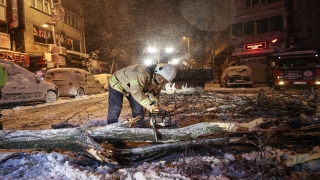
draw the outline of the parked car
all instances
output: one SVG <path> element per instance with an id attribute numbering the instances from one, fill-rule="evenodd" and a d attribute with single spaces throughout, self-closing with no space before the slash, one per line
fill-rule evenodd
<path id="1" fill-rule="evenodd" d="M 240 66 L 232 66 L 225 69 L 222 74 L 220 83 L 220 87 L 249 87 L 251 88 L 253 84 L 252 79 L 252 73 L 251 69 L 247 66 L 242 65 Z"/>
<path id="2" fill-rule="evenodd" d="M 0 104 L 14 104 L 18 103 L 37 102 L 54 102 L 59 96 L 59 91 L 57 86 L 51 83 L 41 80 L 40 77 L 21 67 L 10 61 L 1 59 L 0 58 L 0 62 L 5 69 L 7 73 L 7 81 L 5 85 L 2 89 L 2 96 L 0 100 Z"/>
<path id="3" fill-rule="evenodd" d="M 82 69 L 72 68 L 54 68 L 56 69 L 52 69 L 48 70 L 45 76 L 44 80 L 48 82 L 53 83 L 58 86 L 60 94 L 60 96 L 74 97 L 92 94 L 102 93 L 106 92 L 103 86 L 91 73 L 87 71 Z"/>
<path id="4" fill-rule="evenodd" d="M 98 81 L 102 84 L 106 91 L 107 90 L 108 90 L 109 85 L 108 85 L 110 77 L 112 76 L 112 74 L 108 74 L 105 73 L 101 74 L 94 75 Z"/>

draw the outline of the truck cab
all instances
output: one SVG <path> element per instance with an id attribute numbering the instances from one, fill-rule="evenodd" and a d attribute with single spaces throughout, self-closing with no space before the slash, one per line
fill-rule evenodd
<path id="1" fill-rule="evenodd" d="M 293 52 L 277 53 L 273 54 L 272 69 L 272 75 L 273 85 L 275 89 L 279 89 L 282 87 L 299 87 L 303 86 L 316 87 L 320 86 L 320 64 L 318 55 L 316 51 L 311 50 L 309 51 L 299 51 Z"/>

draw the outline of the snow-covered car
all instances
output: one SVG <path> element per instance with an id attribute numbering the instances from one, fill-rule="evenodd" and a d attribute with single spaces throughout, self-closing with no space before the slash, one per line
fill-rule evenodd
<path id="1" fill-rule="evenodd" d="M 106 91 L 107 90 L 108 90 L 109 85 L 108 87 L 109 80 L 112 75 L 113 74 L 108 74 L 104 73 L 102 74 L 98 74 L 94 75 L 98 81 L 102 84 Z"/>
<path id="2" fill-rule="evenodd" d="M 56 69 L 52 69 L 48 70 L 45 76 L 44 80 L 48 82 L 52 83 L 58 86 L 60 94 L 60 96 L 74 97 L 92 94 L 104 93 L 106 91 L 105 90 L 102 84 L 89 72 L 85 70 L 76 68 L 54 68 Z"/>
<path id="3" fill-rule="evenodd" d="M 2 104 L 12 104 L 34 102 L 54 102 L 59 96 L 59 91 L 57 86 L 51 83 L 41 80 L 40 77 L 16 64 L 10 61 L 6 60 L 0 59 L 0 62 L 5 69 L 7 73 L 7 81 L 4 87 L 1 89 L 2 95 L 0 102 Z"/>
<path id="4" fill-rule="evenodd" d="M 220 87 L 249 87 L 251 88 L 253 84 L 252 77 L 252 73 L 251 69 L 247 66 L 242 65 L 240 66 L 232 66 L 225 69 L 222 74 L 220 83 Z"/>

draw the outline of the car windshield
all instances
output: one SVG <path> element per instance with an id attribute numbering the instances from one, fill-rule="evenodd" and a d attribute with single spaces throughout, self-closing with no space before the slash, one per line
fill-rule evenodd
<path id="1" fill-rule="evenodd" d="M 313 57 L 307 57 L 301 58 L 296 57 L 298 58 L 282 58 L 278 60 L 279 64 L 278 62 L 279 67 L 315 67 L 315 65 L 319 64 L 319 60 L 317 58 Z"/>

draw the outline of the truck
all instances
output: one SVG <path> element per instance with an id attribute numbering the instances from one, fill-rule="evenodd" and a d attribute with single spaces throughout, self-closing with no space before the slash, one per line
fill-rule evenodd
<path id="1" fill-rule="evenodd" d="M 203 91 L 206 83 L 208 82 L 212 82 L 214 79 L 214 70 L 210 68 L 211 69 L 198 68 L 197 70 L 196 68 L 192 69 L 179 69 L 178 67 L 176 77 L 170 85 L 168 84 L 165 86 L 164 93 L 172 94 L 173 90 L 175 90 L 174 93 L 183 94 L 192 94 L 200 95 Z"/>
<path id="2" fill-rule="evenodd" d="M 162 91 L 162 93 L 169 94 L 177 93 L 178 94 L 189 94 L 193 95 L 202 93 L 207 82 L 212 82 L 214 79 L 214 68 L 196 68 L 194 65 L 196 61 L 190 60 L 181 55 L 170 48 L 165 49 L 165 50 L 156 52 L 153 48 L 150 52 L 152 53 L 144 52 L 144 62 L 147 66 L 152 64 L 159 63 L 166 63 L 173 64 L 177 69 L 177 74 L 175 78 L 172 82 L 167 84 Z"/>
<path id="3" fill-rule="evenodd" d="M 269 85 L 273 86 L 274 89 L 278 90 L 284 87 L 308 87 L 317 88 L 320 84 L 320 63 L 317 51 L 313 50 L 306 51 L 286 52 L 281 53 L 277 53 L 273 54 L 270 68 L 267 71 Z"/>

